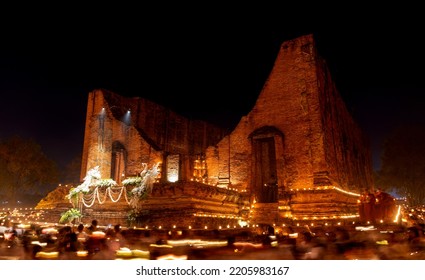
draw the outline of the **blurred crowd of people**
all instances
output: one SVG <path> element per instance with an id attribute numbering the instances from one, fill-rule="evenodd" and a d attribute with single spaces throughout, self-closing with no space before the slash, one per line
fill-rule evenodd
<path id="1" fill-rule="evenodd" d="M 132 228 L 123 227 L 119 224 L 99 225 L 97 219 L 88 224 L 78 223 L 70 225 L 55 225 L 33 224 L 27 228 L 21 228 L 10 222 L 1 222 L 0 231 L 0 255 L 5 256 L 15 250 L 17 259 L 116 259 L 120 257 L 117 252 L 127 249 L 121 253 L 128 257 L 132 249 L 138 257 L 142 252 L 145 258 L 155 259 L 174 254 L 183 255 L 188 259 L 358 259 L 425 259 L 425 223 L 424 219 L 425 207 L 407 208 L 403 210 L 403 223 L 395 223 L 394 219 L 398 206 L 392 196 L 379 190 L 373 193 L 365 191 L 360 198 L 359 203 L 360 221 L 339 226 L 298 226 L 292 225 L 281 226 L 267 225 L 263 228 L 244 228 L 225 230 L 162 229 Z M 196 247 L 195 243 L 203 243 Z M 172 242 L 178 240 L 183 242 Z"/>
<path id="2" fill-rule="evenodd" d="M 117 249 L 126 245 L 126 240 L 122 233 L 120 224 L 99 228 L 97 220 L 93 220 L 88 227 L 81 223 L 75 226 L 67 225 L 60 227 L 34 227 L 25 230 L 20 234 L 16 234 L 16 238 L 20 243 L 16 242 L 15 247 L 19 247 L 23 249 L 22 259 L 42 259 L 46 258 L 65 259 L 113 259 Z"/>

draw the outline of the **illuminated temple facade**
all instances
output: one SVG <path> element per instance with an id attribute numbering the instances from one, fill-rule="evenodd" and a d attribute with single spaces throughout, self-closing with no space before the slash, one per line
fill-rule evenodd
<path id="1" fill-rule="evenodd" d="M 241 118 L 234 130 L 230 132 L 203 121 L 188 119 L 160 105 L 139 97 L 127 98 L 103 89 L 89 92 L 82 162 L 81 179 L 92 167 L 99 166 L 102 178 L 114 179 L 120 186 L 124 179 L 141 174 L 143 162 L 150 166 L 158 164 L 160 171 L 150 194 L 140 202 L 135 218 L 142 226 L 157 227 L 182 227 L 205 228 L 233 227 L 243 224 L 271 224 L 275 225 L 306 221 L 320 223 L 344 220 L 355 221 L 358 217 L 358 195 L 362 189 L 373 188 L 371 158 L 368 142 L 349 113 L 333 82 L 325 62 L 319 55 L 312 35 L 307 35 L 282 43 L 273 67 L 251 111 Z M 107 211 L 111 212 L 115 208 L 126 214 L 133 209 L 128 203 L 115 203 L 111 202 L 85 209 L 85 214 L 95 218 Z"/>

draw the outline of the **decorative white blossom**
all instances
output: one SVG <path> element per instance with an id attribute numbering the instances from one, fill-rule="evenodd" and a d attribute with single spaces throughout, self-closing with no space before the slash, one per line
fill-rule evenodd
<path id="1" fill-rule="evenodd" d="M 67 196 L 68 199 L 70 199 L 77 194 L 81 192 L 84 193 L 88 193 L 90 190 L 90 186 L 93 186 L 95 180 L 99 180 L 101 177 L 99 166 L 96 166 L 88 171 L 87 174 L 84 179 L 82 184 L 81 184 L 75 188 L 71 189 L 68 195 Z"/>
<path id="2" fill-rule="evenodd" d="M 143 170 L 140 173 L 140 183 L 136 186 L 138 187 L 133 188 L 131 192 L 136 198 L 145 198 L 152 190 L 153 184 L 159 172 L 158 165 L 159 167 L 159 163 L 155 164 L 152 168 L 148 169 L 148 167 L 146 163 L 142 163 Z"/>
<path id="3" fill-rule="evenodd" d="M 123 185 L 126 186 L 139 186 L 141 184 L 142 180 L 142 178 L 140 177 L 129 177 L 125 179 L 122 182 Z"/>
<path id="4" fill-rule="evenodd" d="M 141 186 L 134 188 L 131 192 L 134 197 L 141 198 L 145 198 L 147 196 L 148 192 L 148 188 L 145 186 Z"/>
<path id="5" fill-rule="evenodd" d="M 112 179 L 101 179 L 92 184 L 91 186 L 100 187 L 115 187 L 119 185 Z"/>
<path id="6" fill-rule="evenodd" d="M 85 176 L 84 181 L 90 180 L 90 181 L 94 179 L 100 179 L 101 177 L 101 172 L 100 174 L 99 166 L 97 166 L 93 168 L 88 171 L 86 177 Z"/>

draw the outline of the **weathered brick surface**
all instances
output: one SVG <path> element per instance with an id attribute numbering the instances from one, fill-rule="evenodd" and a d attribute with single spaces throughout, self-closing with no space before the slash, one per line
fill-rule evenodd
<path id="1" fill-rule="evenodd" d="M 142 162 L 151 165 L 162 161 L 162 185 L 167 186 L 167 168 L 179 170 L 179 182 L 186 191 L 172 196 L 157 193 L 142 203 L 151 216 L 162 223 L 176 221 L 196 223 L 196 212 L 209 212 L 214 215 L 222 213 L 235 212 L 248 216 L 245 208 L 262 196 L 263 189 L 271 194 L 264 196 L 270 203 L 258 203 L 248 218 L 253 223 L 278 223 L 291 217 L 303 217 L 307 219 L 332 215 L 356 214 L 357 197 L 331 188 L 324 192 L 316 189 L 323 186 L 337 187 L 343 190 L 356 192 L 373 186 L 371 160 L 368 142 L 348 111 L 333 82 L 325 62 L 317 52 L 312 35 L 307 35 L 282 43 L 273 68 L 253 108 L 247 115 L 242 117 L 235 129 L 229 133 L 205 122 L 189 120 L 159 105 L 142 98 L 125 98 L 106 90 L 96 90 L 90 93 L 88 101 L 81 178 L 94 166 L 99 165 L 103 178 L 117 178 L 111 172 L 113 165 L 113 150 L 123 149 L 124 166 L 119 171 L 122 178 L 139 174 Z M 207 168 L 206 182 L 214 188 L 224 187 L 244 195 L 243 208 L 238 203 L 222 204 L 207 196 L 198 197 L 190 182 L 194 173 L 194 162 L 200 154 L 204 156 Z M 180 160 L 178 165 L 171 161 L 168 167 L 166 159 L 168 155 L 177 155 Z M 129 108 L 132 116 L 127 122 L 123 118 Z M 303 189 L 312 189 L 308 191 L 298 192 Z M 272 193 L 276 186 L 277 194 Z"/>
<path id="2" fill-rule="evenodd" d="M 126 161 L 125 176 L 135 175 L 141 171 L 141 163 L 147 163 L 151 165 L 157 162 L 163 162 L 165 155 L 170 154 L 179 154 L 187 156 L 187 162 L 181 164 L 181 178 L 189 180 L 192 175 L 193 161 L 196 155 L 204 152 L 207 147 L 215 144 L 223 137 L 225 130 L 202 121 L 190 120 L 146 99 L 140 98 L 125 98 L 106 90 L 95 90 L 89 94 L 86 122 L 81 179 L 83 179 L 87 171 L 97 165 L 101 168 L 102 178 L 114 178 L 111 169 L 112 143 L 120 143 L 125 150 Z M 123 119 L 126 115 L 129 108 L 131 117 L 128 122 Z M 102 115 L 102 108 L 106 109 Z"/>
<path id="3" fill-rule="evenodd" d="M 372 171 L 368 144 L 361 131 L 350 115 L 333 82 L 325 63 L 317 53 L 312 36 L 304 36 L 282 44 L 273 69 L 250 113 L 242 119 L 233 132 L 218 144 L 218 158 L 226 158 L 226 161 L 219 161 L 221 174 L 228 173 L 230 182 L 243 189 L 252 187 L 253 164 L 251 150 L 252 146 L 248 135 L 261 127 L 271 126 L 282 132 L 283 137 L 274 136 L 276 145 L 276 163 L 279 193 L 297 189 L 325 186 L 336 186 L 346 190 L 358 191 L 372 186 Z M 320 207 L 313 207 L 314 211 L 307 210 L 315 203 L 324 199 L 306 191 L 290 203 L 293 214 L 306 216 L 321 212 L 333 212 L 335 207 L 325 204 Z M 336 207 L 340 214 L 345 211 L 356 214 L 356 196 L 347 196 L 347 201 Z M 216 178 L 210 177 L 210 183 Z M 215 176 L 210 171 L 209 176 Z"/>

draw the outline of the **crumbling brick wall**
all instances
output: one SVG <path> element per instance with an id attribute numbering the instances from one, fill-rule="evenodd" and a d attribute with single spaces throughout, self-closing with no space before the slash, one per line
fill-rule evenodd
<path id="1" fill-rule="evenodd" d="M 279 188 L 287 190 L 325 185 L 333 185 L 354 190 L 364 187 L 370 187 L 372 183 L 372 169 L 368 145 L 362 132 L 350 115 L 333 82 L 325 63 L 318 53 L 312 35 L 307 35 L 282 43 L 273 68 L 253 108 L 247 116 L 242 117 L 234 131 L 220 142 L 216 147 L 210 147 L 214 152 L 218 173 L 209 172 L 210 182 L 227 176 L 231 184 L 245 190 L 251 188 L 253 172 L 253 161 L 252 140 L 248 135 L 265 127 L 271 127 L 281 132 L 282 136 L 275 136 L 276 164 Z"/>

